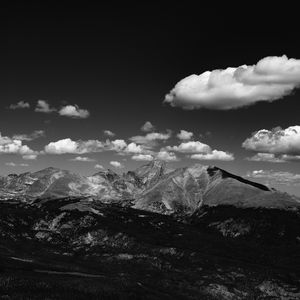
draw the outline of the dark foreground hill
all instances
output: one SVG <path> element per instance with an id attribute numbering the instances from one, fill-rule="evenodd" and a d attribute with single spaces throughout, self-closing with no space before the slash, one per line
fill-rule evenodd
<path id="1" fill-rule="evenodd" d="M 300 299 L 300 216 L 298 199 L 244 179 L 217 168 L 198 165 L 173 171 L 161 162 L 153 162 L 122 175 L 109 171 L 102 171 L 88 178 L 50 167 L 40 172 L 9 176 L 1 179 L 2 200 L 0 204 L 0 299 L 243 299 Z"/>

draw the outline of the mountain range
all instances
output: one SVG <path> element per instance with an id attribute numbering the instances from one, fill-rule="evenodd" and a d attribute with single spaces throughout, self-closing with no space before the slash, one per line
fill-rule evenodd
<path id="1" fill-rule="evenodd" d="M 119 174 L 109 169 L 87 177 L 72 172 L 51 167 L 33 173 L 27 172 L 19 175 L 13 174 L 0 178 L 0 199 L 18 199 L 22 201 L 31 202 L 37 199 L 47 198 L 56 199 L 64 197 L 89 197 L 104 202 L 129 202 L 135 208 L 166 214 L 177 212 L 193 213 L 203 205 L 211 206 L 220 205 L 233 205 L 239 207 L 259 207 L 288 209 L 300 206 L 300 200 L 293 196 L 229 173 L 217 167 L 197 164 L 190 167 L 174 169 L 169 169 L 164 161 L 153 161 L 134 170 L 123 174 Z"/>
<path id="2" fill-rule="evenodd" d="M 163 162 L 154 160 L 132 171 L 120 174 L 110 170 L 103 170 L 91 176 L 85 176 L 51 167 L 34 173 L 13 174 L 0 178 L 0 296 L 5 299 L 223 299 L 300 299 L 300 200 L 296 197 L 255 182 L 250 181 L 214 166 L 205 166 L 198 164 L 189 167 L 173 169 Z"/>

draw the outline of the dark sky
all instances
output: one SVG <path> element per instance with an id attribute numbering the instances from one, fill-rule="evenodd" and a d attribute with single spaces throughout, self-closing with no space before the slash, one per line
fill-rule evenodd
<path id="1" fill-rule="evenodd" d="M 199 74 L 205 71 L 243 65 L 253 65 L 266 56 L 280 56 L 284 54 L 292 58 L 300 58 L 299 25 L 293 12 L 298 8 L 287 7 L 275 13 L 270 8 L 263 12 L 259 7 L 249 11 L 249 4 L 244 3 L 230 15 L 220 7 L 206 8 L 189 3 L 164 7 L 160 4 L 146 4 L 121 6 L 113 0 L 109 6 L 83 3 L 79 5 L 45 4 L 16 4 L 1 13 L 6 24 L 1 28 L 2 42 L 1 48 L 2 56 L 1 71 L 4 84 L 0 92 L 0 130 L 3 137 L 23 133 L 29 134 L 35 130 L 45 130 L 45 137 L 25 143 L 35 150 L 42 150 L 46 144 L 62 139 L 83 140 L 94 139 L 105 140 L 103 130 L 108 129 L 116 133 L 116 138 L 127 140 L 133 135 L 141 135 L 140 128 L 146 121 L 151 121 L 159 133 L 170 129 L 176 134 L 181 128 L 193 132 L 196 139 L 206 143 L 213 148 L 234 153 L 236 160 L 228 162 L 218 161 L 201 162 L 205 164 L 214 164 L 241 175 L 259 169 L 300 173 L 300 162 L 279 163 L 253 162 L 244 159 L 253 155 L 240 146 L 254 131 L 280 126 L 284 128 L 299 124 L 300 90 L 282 99 L 271 103 L 264 102 L 245 108 L 224 111 L 202 109 L 189 111 L 163 104 L 164 97 L 179 80 L 191 74 Z M 17 165 L 23 162 L 21 155 L 0 154 L 1 174 L 39 169 L 51 165 L 89 174 L 95 172 L 94 163 L 69 161 L 74 155 L 41 155 L 35 160 L 26 161 L 28 168 Z M 35 113 L 34 108 L 39 99 L 47 101 L 53 108 L 68 104 L 75 104 L 91 113 L 88 119 L 72 119 L 53 114 Z M 108 167 L 111 160 L 122 161 L 127 168 L 132 168 L 140 164 L 125 156 L 121 157 L 112 151 L 83 155 L 96 159 L 96 163 Z M 32 108 L 12 110 L 6 108 L 22 100 L 28 102 Z M 176 165 L 186 165 L 196 162 L 183 157 Z M 298 185 L 282 188 L 300 194 Z M 174 136 L 167 145 L 179 144 Z M 17 166 L 8 166 L 6 162 L 14 162 Z"/>

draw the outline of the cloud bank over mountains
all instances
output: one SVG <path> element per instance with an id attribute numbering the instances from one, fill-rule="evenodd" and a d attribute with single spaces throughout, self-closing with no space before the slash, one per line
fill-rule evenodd
<path id="1" fill-rule="evenodd" d="M 175 86 L 166 96 L 164 102 L 176 107 L 180 107 L 184 109 L 200 109 L 202 108 L 220 110 L 229 110 L 252 105 L 259 101 L 264 101 L 271 102 L 280 99 L 289 94 L 300 85 L 300 60 L 286 57 L 284 54 L 282 57 L 272 56 L 266 57 L 262 59 L 255 65 L 243 65 L 239 67 L 230 67 L 224 70 L 220 70 L 206 71 L 199 75 L 194 74 L 187 77 L 178 82 Z"/>
<path id="2" fill-rule="evenodd" d="M 242 145 L 245 149 L 253 151 L 258 153 L 254 156 L 248 159 L 254 161 L 284 162 L 287 161 L 300 161 L 300 125 L 296 125 L 283 129 L 280 127 L 276 127 L 270 130 L 262 129 L 252 133 L 251 137 L 245 140 Z"/>
<path id="3" fill-rule="evenodd" d="M 227 152 L 213 149 L 208 145 L 196 140 L 192 140 L 194 136 L 193 132 L 182 130 L 175 134 L 170 129 L 163 132 L 156 131 L 154 132 L 147 132 L 143 135 L 132 136 L 126 139 L 111 139 L 115 134 L 109 130 L 104 130 L 103 134 L 109 137 L 105 140 L 92 139 L 86 140 L 74 140 L 68 137 L 54 141 L 50 141 L 39 150 L 33 150 L 28 145 L 24 145 L 23 142 L 29 142 L 42 137 L 46 137 L 44 130 L 36 130 L 29 134 L 15 134 L 12 138 L 7 136 L 0 136 L 0 153 L 13 154 L 21 155 L 24 160 L 35 160 L 38 156 L 53 155 L 78 155 L 68 159 L 69 161 L 78 162 L 92 162 L 96 159 L 84 155 L 103 152 L 112 152 L 116 155 L 123 156 L 125 160 L 129 157 L 135 161 L 150 161 L 156 159 L 171 162 L 181 161 L 181 159 L 216 160 L 227 161 L 234 160 L 234 154 Z M 177 145 L 172 145 L 172 141 L 182 141 Z M 151 129 L 155 128 L 151 123 Z"/>
<path id="4" fill-rule="evenodd" d="M 264 170 L 260 169 L 262 170 L 255 170 L 251 172 L 248 172 L 246 176 L 252 179 L 263 179 L 266 184 L 271 186 L 275 184 L 287 185 L 300 186 L 300 174 L 296 174 L 291 172 L 283 171 Z"/>

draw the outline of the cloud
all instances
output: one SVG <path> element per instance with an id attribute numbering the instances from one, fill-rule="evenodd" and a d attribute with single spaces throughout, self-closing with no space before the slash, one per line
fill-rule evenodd
<path id="1" fill-rule="evenodd" d="M 38 100 L 37 103 L 35 110 L 35 112 L 47 113 L 51 113 L 55 111 L 56 111 L 56 109 L 51 107 L 50 106 L 48 102 L 44 100 Z"/>
<path id="2" fill-rule="evenodd" d="M 119 139 L 111 141 L 107 140 L 106 143 L 106 150 L 110 150 L 115 151 L 119 154 L 121 155 L 136 154 L 140 154 L 144 153 L 145 154 L 149 154 L 150 151 L 146 149 L 141 145 L 137 145 L 136 143 L 132 142 L 128 144 L 122 139 Z"/>
<path id="3" fill-rule="evenodd" d="M 124 168 L 124 167 L 120 162 L 116 161 L 110 161 L 110 165 L 111 165 L 116 168 Z"/>
<path id="4" fill-rule="evenodd" d="M 25 167 L 29 166 L 29 164 L 21 163 L 22 164 L 17 164 L 13 162 L 8 162 L 4 164 L 11 167 L 19 167 L 17 166 L 21 167 Z"/>
<path id="5" fill-rule="evenodd" d="M 113 132 L 109 130 L 105 130 L 103 131 L 104 135 L 105 135 L 109 137 L 114 137 L 116 134 Z"/>
<path id="6" fill-rule="evenodd" d="M 288 162 L 290 161 L 295 162 L 300 162 L 300 155 L 287 155 L 285 154 L 281 156 L 281 159 Z"/>
<path id="7" fill-rule="evenodd" d="M 189 142 L 184 142 L 182 143 L 178 146 L 168 146 L 167 149 L 170 150 L 183 153 L 207 153 L 211 151 L 211 149 L 209 145 L 202 143 L 198 141 L 187 141 Z"/>
<path id="8" fill-rule="evenodd" d="M 213 160 L 226 161 L 230 161 L 234 160 L 234 155 L 231 153 L 225 152 L 223 151 L 213 150 L 209 153 L 204 153 L 206 154 L 200 153 L 191 155 L 190 159 L 207 160 Z"/>
<path id="9" fill-rule="evenodd" d="M 157 146 L 158 141 L 165 141 L 169 139 L 171 137 L 172 133 L 170 130 L 165 133 L 153 132 L 145 134 L 147 135 L 141 136 L 140 135 L 131 137 L 129 140 L 136 143 L 137 144 L 141 144 L 145 147 L 150 149 L 156 146 Z"/>
<path id="10" fill-rule="evenodd" d="M 21 157 L 25 160 L 35 160 L 36 159 L 38 155 L 36 154 L 26 154 L 28 155 L 24 155 Z"/>
<path id="11" fill-rule="evenodd" d="M 300 174 L 297 174 L 289 172 L 283 171 L 263 170 L 255 170 L 251 172 L 249 172 L 245 175 L 253 179 L 259 179 L 264 180 L 265 183 L 269 185 L 279 184 L 286 185 L 300 185 Z"/>
<path id="12" fill-rule="evenodd" d="M 117 140 L 109 141 L 109 139 L 106 143 L 106 147 L 107 145 L 108 150 L 112 150 L 117 152 L 122 151 L 127 147 L 127 142 L 122 139 L 115 139 Z"/>
<path id="13" fill-rule="evenodd" d="M 83 140 L 74 141 L 69 138 L 59 140 L 55 142 L 51 142 L 47 145 L 46 145 L 44 149 L 45 153 L 50 154 L 80 154 L 96 152 L 100 152 L 104 150 L 104 144 L 100 141 L 96 140 L 92 140 L 82 141 Z"/>
<path id="14" fill-rule="evenodd" d="M 137 155 L 133 155 L 131 158 L 132 160 L 139 161 L 152 161 L 154 159 L 152 155 L 146 154 L 135 154 Z"/>
<path id="15" fill-rule="evenodd" d="M 193 132 L 189 132 L 185 130 L 181 130 L 179 131 L 181 132 L 176 135 L 178 139 L 183 140 L 190 140 L 193 136 L 194 135 Z"/>
<path id="16" fill-rule="evenodd" d="M 91 162 L 95 161 L 95 160 L 88 157 L 76 156 L 78 157 L 76 157 L 72 159 L 70 159 L 70 161 L 74 161 L 85 162 Z"/>
<path id="17" fill-rule="evenodd" d="M 207 71 L 199 75 L 191 75 L 179 81 L 165 98 L 164 102 L 169 104 L 174 107 L 181 107 L 185 109 L 198 109 L 203 108 L 221 110 L 233 109 L 251 105 L 259 101 L 264 101 L 271 102 L 280 99 L 289 94 L 300 85 L 300 60 L 294 59 L 289 59 L 284 55 L 280 57 L 272 56 L 263 58 L 255 65 L 250 66 L 244 65 L 237 67 L 220 70 Z"/>
<path id="18" fill-rule="evenodd" d="M 176 152 L 182 153 L 186 153 L 193 154 L 189 157 L 192 159 L 205 160 L 216 160 L 229 161 L 234 160 L 234 155 L 231 153 L 223 151 L 217 150 L 213 150 L 210 146 L 199 141 L 189 141 L 185 142 L 182 142 L 180 145 L 176 146 L 167 146 L 166 149 L 169 150 Z"/>
<path id="19" fill-rule="evenodd" d="M 13 154 L 28 155 L 37 154 L 37 152 L 31 149 L 26 145 L 23 145 L 22 140 L 14 139 L 6 136 L 2 136 L 0 132 L 0 155 L 1 153 L 6 154 Z"/>
<path id="20" fill-rule="evenodd" d="M 156 157 L 157 159 L 165 161 L 178 161 L 179 159 L 177 158 L 175 153 L 174 152 L 170 152 L 162 149 L 162 150 L 159 151 Z"/>
<path id="21" fill-rule="evenodd" d="M 145 122 L 145 124 L 141 127 L 141 131 L 146 132 L 150 132 L 155 130 L 155 126 L 149 121 Z"/>
<path id="22" fill-rule="evenodd" d="M 59 115 L 68 117 L 73 118 L 75 118 L 80 119 L 78 118 L 84 119 L 89 117 L 90 115 L 89 111 L 88 110 L 79 108 L 78 105 L 74 104 L 76 105 L 68 105 L 64 106 L 58 111 Z"/>
<path id="23" fill-rule="evenodd" d="M 98 164 L 97 164 L 93 167 L 96 169 L 104 169 L 104 167 L 102 165 Z"/>
<path id="24" fill-rule="evenodd" d="M 13 110 L 17 109 L 21 109 L 30 108 L 30 104 L 29 103 L 22 100 L 15 104 L 11 104 L 8 108 Z"/>
<path id="25" fill-rule="evenodd" d="M 136 154 L 140 154 L 144 152 L 145 151 L 141 145 L 136 145 L 138 144 L 131 142 L 133 143 L 128 144 L 128 145 L 125 150 L 125 152 L 133 154 L 133 153 Z"/>
<path id="26" fill-rule="evenodd" d="M 245 140 L 242 145 L 245 149 L 250 150 L 257 152 L 279 154 L 296 155 L 300 155 L 300 128 L 299 124 L 294 126 L 291 126 L 285 129 L 278 127 L 274 128 L 271 130 L 262 129 L 258 131 L 253 133 L 251 137 Z"/>
<path id="27" fill-rule="evenodd" d="M 246 159 L 250 161 L 264 162 L 281 163 L 287 161 L 279 157 L 277 157 L 272 153 L 257 153 L 257 154 L 251 157 L 247 158 Z"/>
<path id="28" fill-rule="evenodd" d="M 14 139 L 25 141 L 31 141 L 39 138 L 45 136 L 45 132 L 42 130 L 36 130 L 34 131 L 30 134 L 16 134 L 13 136 L 13 140 Z"/>

